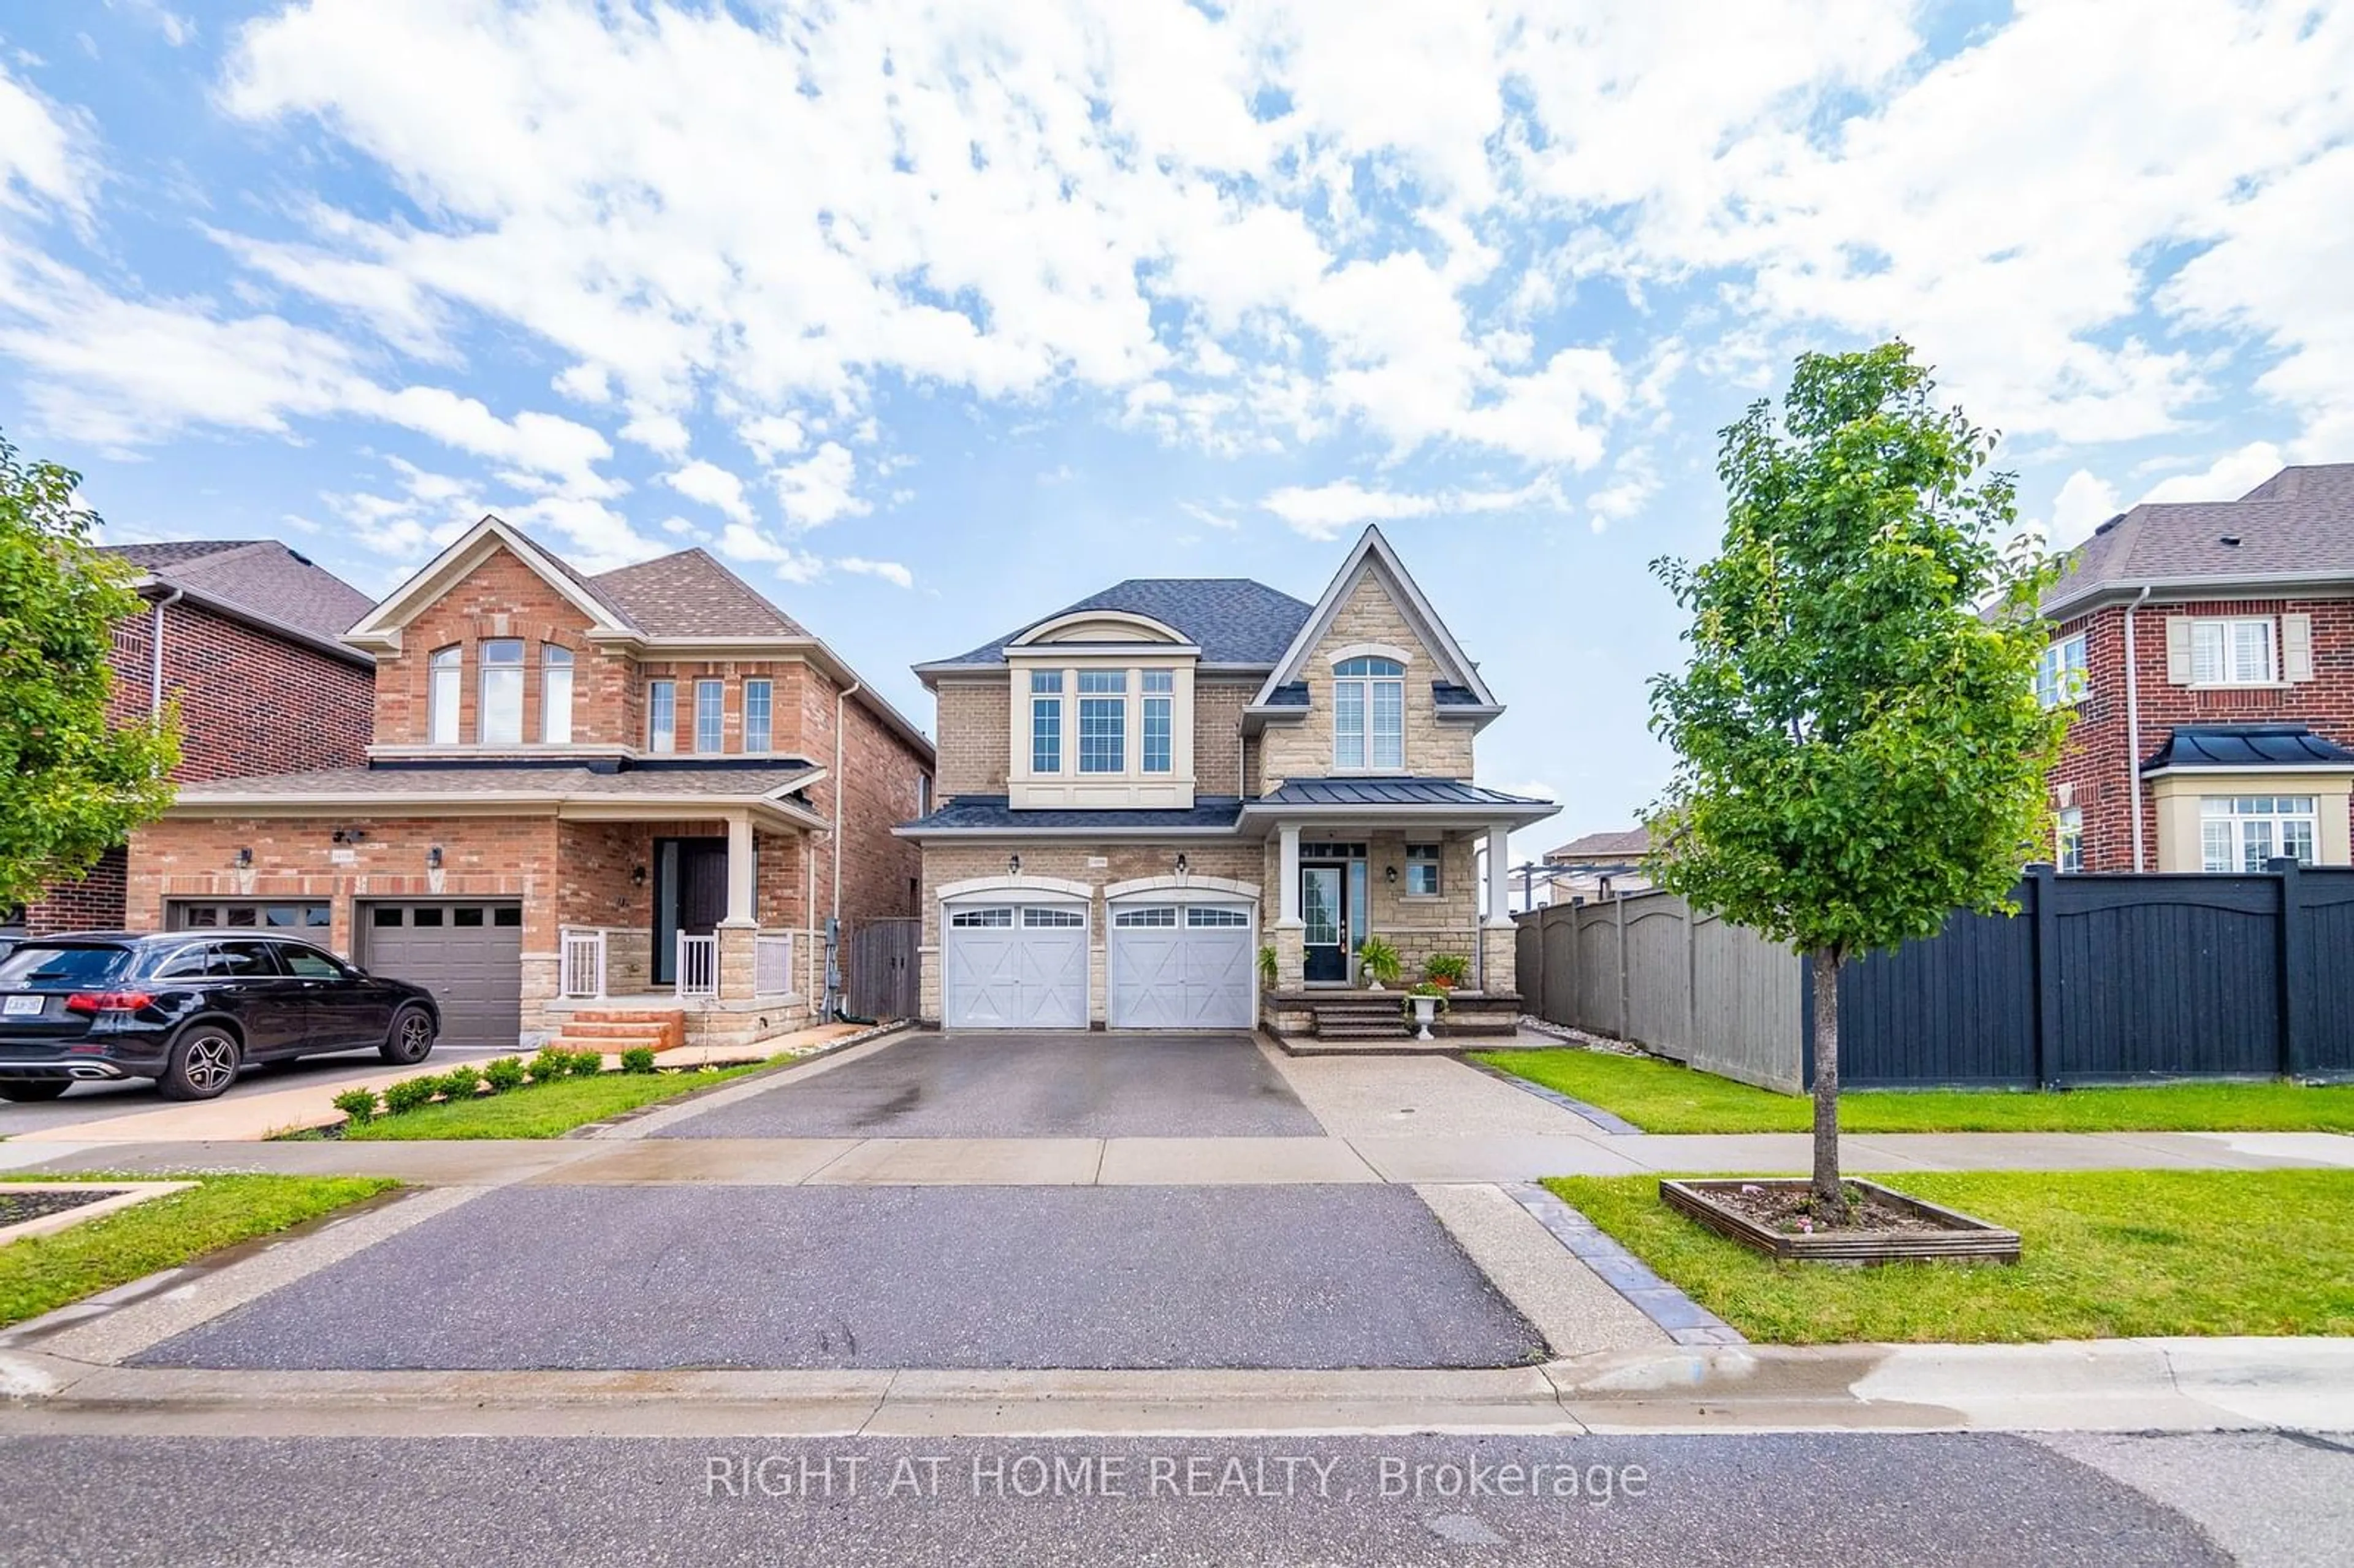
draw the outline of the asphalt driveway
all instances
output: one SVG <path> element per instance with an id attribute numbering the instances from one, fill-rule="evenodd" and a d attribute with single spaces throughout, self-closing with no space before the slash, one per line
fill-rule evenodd
<path id="1" fill-rule="evenodd" d="M 215 1368 L 402 1370 L 754 1368 L 1009 1369 L 1469 1367 L 1525 1363 L 1543 1354 L 1542 1339 L 1475 1266 L 1409 1188 L 1368 1186 L 985 1188 L 515 1187 L 487 1193 L 151 1349 L 140 1364 Z"/>
<path id="2" fill-rule="evenodd" d="M 681 1121 L 654 1135 L 671 1138 L 954 1138 L 1320 1136 L 1325 1130 L 1267 1061 L 1249 1034 L 1141 1033 L 911 1034 L 873 1054 L 820 1073 L 789 1078 L 772 1090 Z"/>

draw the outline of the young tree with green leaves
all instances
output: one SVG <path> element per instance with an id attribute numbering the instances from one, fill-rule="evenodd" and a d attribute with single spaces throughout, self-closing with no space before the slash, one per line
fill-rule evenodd
<path id="1" fill-rule="evenodd" d="M 1996 437 L 1935 402 L 1932 376 L 1901 341 L 1860 353 L 1802 355 L 1778 411 L 1763 398 L 1723 432 L 1718 470 L 1729 499 L 1722 553 L 1698 567 L 1662 558 L 1653 567 L 1691 617 L 1688 668 L 1653 680 L 1653 728 L 1675 748 L 1678 767 L 1652 824 L 1667 888 L 1807 954 L 1814 1005 L 1814 1191 L 1840 1213 L 1838 971 L 1845 959 L 1936 934 L 1954 910 L 2006 911 L 2022 864 L 2050 835 L 2045 777 L 2065 728 L 2065 711 L 2039 705 L 2033 677 L 2049 630 L 2036 608 L 2051 572 L 2037 543 L 2013 536 L 2014 481 L 1987 470 Z"/>
<path id="2" fill-rule="evenodd" d="M 16 449 L 0 437 L 0 906 L 31 902 L 50 883 L 83 874 L 102 853 L 166 809 L 173 796 L 168 775 L 177 760 L 176 718 L 172 713 L 109 724 L 112 624 L 143 610 L 125 565 L 90 545 L 97 516 L 74 503 L 78 475 L 52 462 L 22 462 Z"/>

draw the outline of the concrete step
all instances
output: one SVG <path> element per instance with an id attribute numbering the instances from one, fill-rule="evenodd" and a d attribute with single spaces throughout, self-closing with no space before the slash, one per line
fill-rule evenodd
<path id="1" fill-rule="evenodd" d="M 1407 1031 L 1401 1025 L 1394 1024 L 1377 1026 L 1369 1024 L 1362 1026 L 1332 1027 L 1320 1025 L 1316 1032 L 1316 1038 L 1323 1040 L 1387 1040 L 1405 1037 Z"/>
<path id="2" fill-rule="evenodd" d="M 684 1020 L 658 1020 L 638 1023 L 566 1021 L 559 1032 L 567 1035 L 586 1039 L 640 1039 L 684 1034 Z"/>
<path id="3" fill-rule="evenodd" d="M 574 1009 L 562 1014 L 567 1023 L 633 1023 L 652 1022 L 675 1022 L 683 1026 L 685 1014 L 682 1008 L 631 1008 L 627 1009 Z"/>

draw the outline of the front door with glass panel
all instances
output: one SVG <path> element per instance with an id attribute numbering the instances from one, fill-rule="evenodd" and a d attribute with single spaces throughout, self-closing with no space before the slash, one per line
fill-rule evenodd
<path id="1" fill-rule="evenodd" d="M 1305 928 L 1303 979 L 1310 983 L 1345 983 L 1349 978 L 1347 912 L 1343 897 L 1344 867 L 1337 865 L 1304 865 L 1300 867 L 1300 915 Z"/>

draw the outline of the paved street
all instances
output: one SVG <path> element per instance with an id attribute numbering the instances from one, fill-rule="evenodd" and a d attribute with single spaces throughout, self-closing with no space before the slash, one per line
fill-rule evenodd
<path id="1" fill-rule="evenodd" d="M 919 1034 L 904 1038 L 885 1051 L 666 1128 L 658 1136 L 681 1138 L 811 1137 L 966 1138 L 1316 1136 L 1324 1130 L 1247 1034 Z"/>
<path id="2" fill-rule="evenodd" d="M 1410 1189 L 1368 1185 L 1282 1187 L 516 1187 L 488 1193 L 253 1301 L 136 1358 L 143 1365 L 270 1369 L 848 1368 L 1462 1367 L 1507 1365 L 1542 1359 L 1544 1343 L 1469 1261 Z"/>
<path id="3" fill-rule="evenodd" d="M 2112 1563 L 2300 1568 L 2354 1561 L 2354 1530 L 2338 1500 L 2354 1489 L 2354 1450 L 2272 1435 L 2102 1438 L 2097 1466 L 2068 1456 L 2073 1441 L 1993 1436 L 1788 1435 L 1639 1438 L 1372 1437 L 1108 1441 L 779 1439 L 21 1439 L 0 1444 L 15 1504 L 0 1520 L 0 1559 L 14 1564 L 451 1564 L 787 1563 L 840 1564 L 1151 1563 L 1417 1565 L 1609 1563 L 1615 1568 L 1760 1563 L 2032 1568 Z"/>

